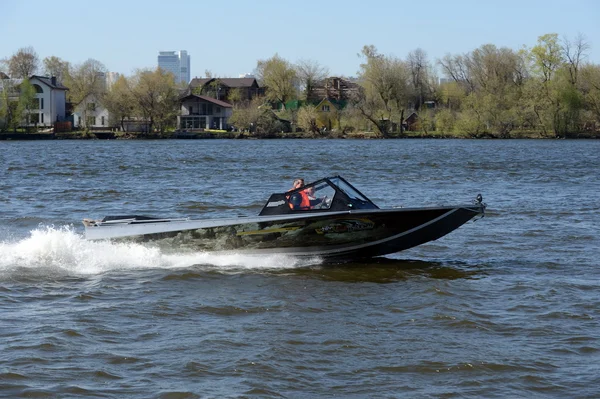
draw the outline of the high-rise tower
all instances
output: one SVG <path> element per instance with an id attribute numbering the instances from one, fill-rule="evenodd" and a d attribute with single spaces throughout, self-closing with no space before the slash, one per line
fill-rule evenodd
<path id="1" fill-rule="evenodd" d="M 164 70 L 171 72 L 175 77 L 175 81 L 178 83 L 182 82 L 189 85 L 190 79 L 190 57 L 185 49 L 180 51 L 159 51 L 158 60 L 158 67 Z"/>

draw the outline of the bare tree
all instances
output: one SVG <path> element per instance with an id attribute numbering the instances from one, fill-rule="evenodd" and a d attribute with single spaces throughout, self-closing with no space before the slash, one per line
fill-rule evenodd
<path id="1" fill-rule="evenodd" d="M 44 58 L 43 63 L 44 67 L 43 72 L 46 76 L 56 77 L 58 81 L 62 83 L 70 67 L 69 62 L 63 60 L 55 56 L 52 56 Z"/>
<path id="2" fill-rule="evenodd" d="M 33 47 L 24 47 L 19 50 L 8 59 L 8 67 L 9 75 L 13 78 L 28 78 L 35 74 L 39 67 L 39 58 Z"/>
<path id="3" fill-rule="evenodd" d="M 308 100 L 312 98 L 313 92 L 315 85 L 327 78 L 329 73 L 328 68 L 320 65 L 317 61 L 309 60 L 299 60 L 296 65 L 296 69 L 301 89 L 304 91 L 304 98 Z"/>
<path id="4" fill-rule="evenodd" d="M 412 86 L 414 90 L 414 97 L 415 109 L 418 110 L 425 100 L 427 93 L 431 90 L 428 86 L 428 66 L 427 55 L 425 51 L 419 48 L 415 50 L 411 51 L 408 55 L 407 61 L 410 72 Z"/>
<path id="5" fill-rule="evenodd" d="M 101 62 L 93 59 L 89 59 L 83 63 L 75 66 L 69 69 L 64 78 L 64 83 L 69 89 L 69 99 L 82 113 L 83 118 L 82 122 L 87 128 L 88 124 L 88 113 L 96 102 L 101 102 L 106 89 L 105 84 L 106 83 L 105 76 L 107 69 Z"/>
<path id="6" fill-rule="evenodd" d="M 591 47 L 582 34 L 578 34 L 576 38 L 571 42 L 567 37 L 563 37 L 562 46 L 563 54 L 567 62 L 567 67 L 569 74 L 569 79 L 571 84 L 575 85 L 577 82 L 581 64 L 583 60 L 587 57 L 587 52 Z"/>
<path id="7" fill-rule="evenodd" d="M 468 93 L 475 91 L 475 84 L 471 75 L 469 66 L 470 60 L 469 55 L 458 55 L 454 56 L 447 54 L 443 59 L 438 62 L 441 67 L 443 72 L 446 76 L 465 88 Z"/>

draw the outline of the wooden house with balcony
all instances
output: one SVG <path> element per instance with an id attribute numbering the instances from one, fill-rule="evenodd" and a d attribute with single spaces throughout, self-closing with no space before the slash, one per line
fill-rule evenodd
<path id="1" fill-rule="evenodd" d="M 228 121 L 232 114 L 233 110 L 232 105 L 226 102 L 207 96 L 193 94 L 189 94 L 180 98 L 180 113 L 177 117 L 177 126 L 179 130 L 195 130 L 206 129 L 227 130 L 229 126 Z"/>
<path id="2" fill-rule="evenodd" d="M 189 93 L 197 94 L 202 96 L 211 97 L 221 101 L 232 103 L 234 100 L 243 102 L 252 100 L 256 96 L 264 94 L 264 90 L 260 88 L 255 78 L 195 78 L 191 80 L 189 87 Z M 238 92 L 235 97 L 232 95 L 234 90 Z"/>

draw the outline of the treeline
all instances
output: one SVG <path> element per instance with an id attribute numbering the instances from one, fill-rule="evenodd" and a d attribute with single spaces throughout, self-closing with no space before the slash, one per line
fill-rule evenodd
<path id="1" fill-rule="evenodd" d="M 337 123 L 333 133 L 366 130 L 373 130 L 381 137 L 405 135 L 405 125 L 416 133 L 434 136 L 489 137 L 509 138 L 518 135 L 546 137 L 562 137 L 569 133 L 600 131 L 600 66 L 585 61 L 590 47 L 582 35 L 572 40 L 559 38 L 557 34 L 548 34 L 539 37 L 535 47 L 516 50 L 486 44 L 464 55 L 448 55 L 434 63 L 430 62 L 425 51 L 418 49 L 411 51 L 405 59 L 379 53 L 375 46 L 364 46 L 360 54 L 362 60 L 357 78 L 360 89 L 348 93 L 345 108 L 334 110 Z M 304 62 L 294 65 L 276 55 L 272 59 L 257 62 L 257 77 L 267 86 L 267 100 L 283 104 L 294 98 L 311 99 L 313 90 L 326 75 L 326 69 L 313 62 Z M 319 110 L 307 105 L 296 111 L 284 109 L 281 114 L 308 132 L 323 134 L 318 124 Z M 409 127 L 406 120 L 414 111 L 417 116 Z M 245 112 L 253 113 L 253 106 Z M 441 71 L 442 80 L 436 71 Z"/>
<path id="2" fill-rule="evenodd" d="M 293 63 L 276 54 L 268 60 L 258 60 L 255 73 L 260 85 L 265 88 L 265 97 L 243 102 L 234 95 L 229 100 L 235 107 L 230 123 L 241 129 L 264 133 L 281 130 L 280 118 L 289 121 L 306 132 L 316 135 L 336 135 L 359 131 L 372 131 L 382 138 L 409 134 L 404 129 L 431 136 L 489 137 L 508 138 L 523 135 L 545 137 L 561 137 L 570 133 L 597 132 L 600 128 L 600 66 L 586 61 L 590 47 L 583 36 L 570 40 L 554 34 L 539 36 L 536 46 L 515 50 L 486 44 L 466 54 L 446 56 L 432 63 L 422 49 L 413 50 L 404 58 L 382 54 L 373 46 L 364 46 L 360 54 L 361 61 L 356 81 L 359 89 L 348 92 L 338 108 L 331 111 L 335 121 L 333 129 L 325 131 L 319 123 L 320 111 L 314 107 L 314 91 L 329 75 L 328 69 L 317 62 L 304 60 Z M 49 57 L 43 60 L 44 75 L 55 76 L 69 88 L 69 100 L 75 104 L 82 104 L 90 98 L 99 99 L 108 110 L 115 125 L 132 116 L 146 118 L 158 132 L 173 129 L 178 111 L 177 95 L 183 88 L 176 85 L 172 76 L 159 70 L 139 70 L 131 77 L 122 76 L 110 88 L 101 87 L 94 77 L 107 70 L 100 62 L 93 60 L 74 66 L 56 57 Z M 10 77 L 28 77 L 35 73 L 40 66 L 33 48 L 20 50 L 2 63 Z M 304 100 L 300 108 L 285 108 L 292 100 Z M 405 121 L 413 112 L 417 115 L 409 126 Z M 0 103 L 0 112 L 8 108 Z"/>

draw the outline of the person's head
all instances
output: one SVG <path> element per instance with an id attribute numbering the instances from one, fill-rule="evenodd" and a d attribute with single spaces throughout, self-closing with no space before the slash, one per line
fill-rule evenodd
<path id="1" fill-rule="evenodd" d="M 295 179 L 293 183 L 293 189 L 297 189 L 303 187 L 304 185 L 304 180 L 302 179 Z"/>

